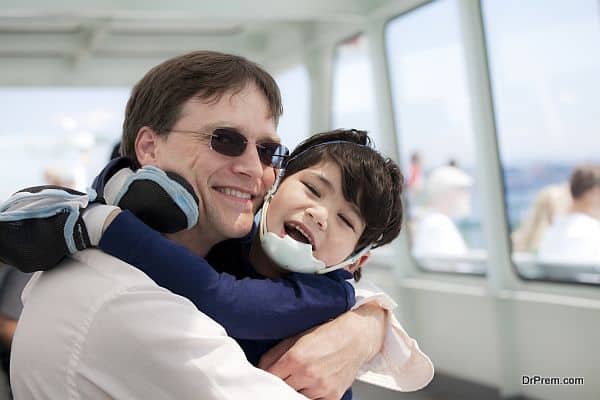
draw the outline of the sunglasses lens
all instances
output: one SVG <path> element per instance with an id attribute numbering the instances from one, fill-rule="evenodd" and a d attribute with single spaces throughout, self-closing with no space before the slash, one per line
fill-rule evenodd
<path id="1" fill-rule="evenodd" d="M 285 146 L 279 143 L 260 143 L 257 147 L 260 159 L 263 164 L 271 166 L 275 168 L 282 168 L 284 163 L 286 159 L 289 154 L 289 149 Z"/>
<path id="2" fill-rule="evenodd" d="M 210 144 L 213 150 L 223 155 L 234 157 L 242 155 L 246 149 L 247 141 L 245 137 L 235 130 L 223 128 L 218 128 L 213 132 Z M 282 168 L 285 161 L 289 153 L 288 148 L 280 143 L 261 143 L 257 145 L 257 150 L 261 161 L 264 165 L 271 166 L 275 168 Z"/>
<path id="3" fill-rule="evenodd" d="M 211 148 L 217 152 L 223 155 L 236 157 L 242 155 L 246 147 L 247 141 L 243 135 L 235 131 L 227 129 L 220 128 L 213 131 L 211 142 Z"/>

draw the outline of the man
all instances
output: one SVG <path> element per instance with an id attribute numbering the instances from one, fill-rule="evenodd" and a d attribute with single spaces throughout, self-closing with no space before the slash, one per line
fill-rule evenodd
<path id="1" fill-rule="evenodd" d="M 87 250 L 76 255 L 51 271 L 36 274 L 24 292 L 24 309 L 13 343 L 11 379 L 16 398 L 47 398 L 184 399 L 295 398 L 300 397 L 292 388 L 311 398 L 336 399 L 349 386 L 360 366 L 379 351 L 383 339 L 384 311 L 375 306 L 366 305 L 302 336 L 285 341 L 263 357 L 260 365 L 274 375 L 255 369 L 246 361 L 241 350 L 219 325 L 197 310 L 190 302 L 159 287 L 142 273 L 97 250 Z M 255 211 L 266 191 L 274 183 L 275 171 L 261 156 L 261 149 L 279 141 L 275 128 L 282 110 L 279 91 L 272 77 L 254 64 L 242 58 L 211 52 L 195 52 L 168 61 L 154 68 L 134 87 L 125 115 L 122 152 L 142 165 L 151 165 L 180 174 L 191 184 L 199 199 L 199 219 L 196 227 L 167 236 L 199 255 L 206 256 L 213 246 L 226 239 L 243 237 L 251 229 Z M 245 136 L 246 146 L 240 156 L 228 156 L 215 149 L 212 132 L 219 128 L 234 130 Z"/>

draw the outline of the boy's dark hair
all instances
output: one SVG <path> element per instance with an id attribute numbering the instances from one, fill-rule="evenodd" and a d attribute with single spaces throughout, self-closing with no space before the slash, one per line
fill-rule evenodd
<path id="1" fill-rule="evenodd" d="M 570 189 L 573 199 L 577 199 L 583 196 L 587 192 L 597 186 L 600 186 L 600 165 L 593 165 L 583 165 L 576 168 L 573 172 L 570 179 Z"/>
<path id="2" fill-rule="evenodd" d="M 179 118 L 182 105 L 191 98 L 195 97 L 208 102 L 218 102 L 227 91 L 241 92 L 250 83 L 255 84 L 264 94 L 272 116 L 276 124 L 283 111 L 279 88 L 272 76 L 258 65 L 242 57 L 210 51 L 197 51 L 170 59 L 151 69 L 134 87 L 126 107 L 121 148 L 121 154 L 132 159 L 139 168 L 134 146 L 138 132 L 144 126 L 150 127 L 160 135 L 167 135 Z"/>
<path id="3" fill-rule="evenodd" d="M 384 157 L 372 147 L 371 140 L 365 131 L 339 129 L 314 135 L 297 146 L 290 156 L 282 179 L 284 180 L 295 173 L 325 161 L 334 161 L 341 169 L 343 195 L 346 200 L 357 206 L 366 226 L 353 252 L 359 251 L 372 243 L 374 249 L 390 242 L 400 234 L 403 217 L 402 193 L 403 177 L 397 164 L 389 158 Z M 360 279 L 360 269 L 353 274 L 356 280 Z M 323 143 L 341 141 L 339 142 L 318 146 Z"/>

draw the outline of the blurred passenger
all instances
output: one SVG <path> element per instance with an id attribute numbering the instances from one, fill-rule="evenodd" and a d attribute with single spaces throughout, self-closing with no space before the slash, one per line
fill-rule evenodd
<path id="1" fill-rule="evenodd" d="M 406 190 L 405 194 L 409 205 L 408 212 L 411 217 L 410 219 L 413 220 L 415 215 L 420 215 L 424 200 L 424 180 L 421 154 L 417 151 L 416 151 L 411 154 L 410 163 L 408 170 L 408 177 L 406 183 Z M 412 227 L 408 228 L 412 230 Z"/>
<path id="2" fill-rule="evenodd" d="M 570 189 L 573 200 L 568 215 L 557 220 L 548 230 L 543 237 L 539 249 L 538 257 L 542 262 L 586 264 L 591 263 L 600 265 L 600 165 L 584 165 L 575 169 L 570 179 Z"/>
<path id="3" fill-rule="evenodd" d="M 423 178 L 422 161 L 421 156 L 419 152 L 415 152 L 411 154 L 409 171 L 408 178 L 406 185 L 407 189 L 412 190 L 410 191 L 421 190 L 423 187 Z"/>
<path id="4" fill-rule="evenodd" d="M 44 180 L 48 185 L 65 186 L 70 188 L 74 188 L 75 184 L 74 177 L 61 168 L 51 166 L 44 169 Z"/>
<path id="5" fill-rule="evenodd" d="M 520 225 L 518 229 L 513 232 L 511 236 L 514 250 L 524 252 L 537 252 L 541 239 L 548 228 L 559 218 L 567 214 L 572 202 L 569 186 L 566 182 L 565 184 L 553 185 L 546 186 L 537 195 L 525 218 Z"/>
<path id="6" fill-rule="evenodd" d="M 413 243 L 413 253 L 416 257 L 437 256 L 453 256 L 466 255 L 468 248 L 454 221 L 464 218 L 470 214 L 470 189 L 473 183 L 473 179 L 458 168 L 446 165 L 434 169 L 429 176 L 427 183 L 428 207 L 422 216 L 417 220 L 414 232 Z"/>

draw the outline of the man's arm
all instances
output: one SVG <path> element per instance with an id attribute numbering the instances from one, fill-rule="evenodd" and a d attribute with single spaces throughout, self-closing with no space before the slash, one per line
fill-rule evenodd
<path id="1" fill-rule="evenodd" d="M 434 376 L 433 364 L 427 355 L 421 351 L 416 341 L 409 336 L 390 311 L 397 307 L 396 303 L 378 287 L 366 279 L 353 283 L 356 294 L 355 314 L 350 313 L 344 314 L 348 321 L 336 320 L 340 323 L 349 322 L 347 326 L 340 325 L 342 330 L 337 334 L 347 342 L 337 343 L 335 327 L 323 327 L 325 332 L 319 332 L 316 328 L 312 333 L 320 333 L 320 336 L 296 338 L 281 346 L 275 351 L 266 355 L 260 365 L 285 378 L 287 383 L 303 388 L 302 393 L 313 397 L 337 398 L 339 391 L 343 390 L 354 377 L 357 364 L 360 368 L 357 378 L 363 381 L 390 389 L 404 392 L 418 390 L 426 386 Z M 346 348 L 362 336 L 363 341 L 357 341 L 355 359 L 347 357 L 355 347 Z M 385 329 L 383 343 L 379 347 L 378 334 L 382 324 Z M 385 321 L 380 320 L 381 308 L 386 310 Z M 314 367 L 315 363 L 324 363 L 324 369 Z M 373 343 L 379 348 L 373 358 Z M 360 331 L 362 323 L 367 327 Z M 323 378 L 331 371 L 332 376 Z M 328 337 L 328 332 L 334 338 Z M 327 387 L 328 382 L 333 386 Z M 339 370 L 334 369 L 339 366 Z"/>
<path id="2" fill-rule="evenodd" d="M 339 317 L 304 334 L 285 340 L 266 353 L 258 366 L 278 376 L 295 389 L 309 398 L 339 399 L 347 388 L 351 386 L 361 366 L 375 356 L 381 349 L 386 328 L 386 311 L 377 305 L 368 303 L 355 310 L 347 312 Z"/>
<path id="3" fill-rule="evenodd" d="M 26 274 L 11 266 L 3 266 L 2 268 L 6 269 L 6 273 L 4 277 L 4 281 L 0 289 L 0 340 L 6 349 L 10 349 L 19 316 L 22 310 L 22 305 L 20 297 L 23 289 L 30 278 L 30 274 Z"/>
<path id="4" fill-rule="evenodd" d="M 10 349 L 12 341 L 16 327 L 17 321 L 7 316 L 0 314 L 0 340 L 2 344 L 6 349 Z"/>

